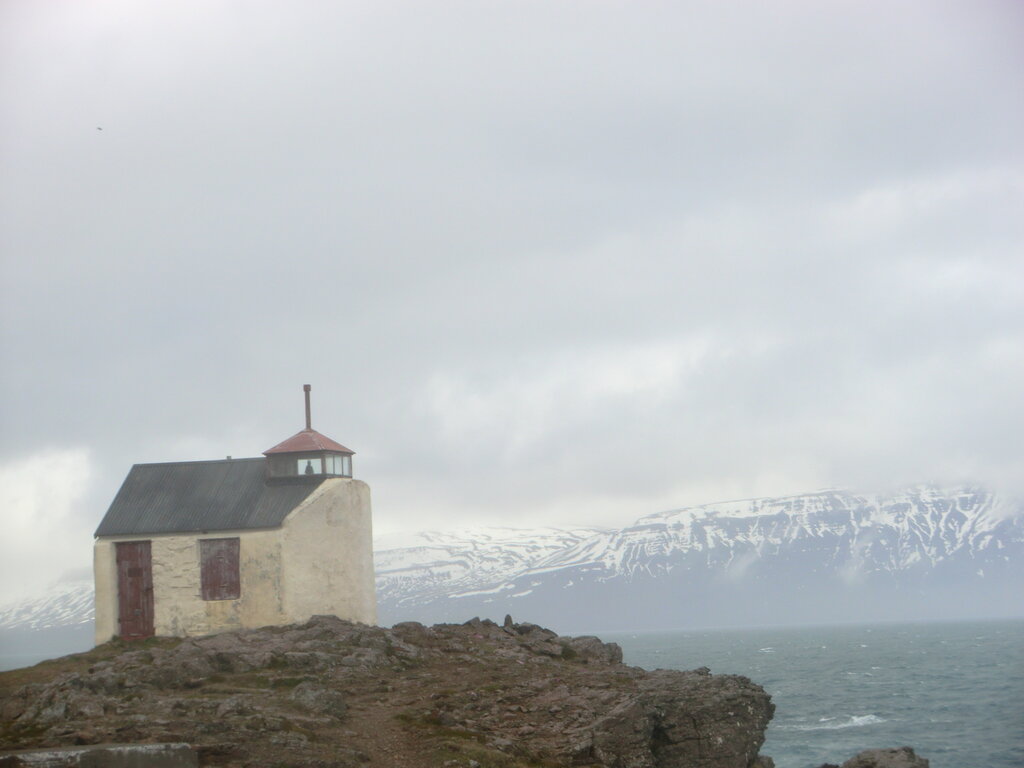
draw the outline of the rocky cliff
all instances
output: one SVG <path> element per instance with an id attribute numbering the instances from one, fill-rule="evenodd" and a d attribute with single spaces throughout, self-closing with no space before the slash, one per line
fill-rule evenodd
<path id="1" fill-rule="evenodd" d="M 621 649 L 592 637 L 561 637 L 536 625 L 473 620 L 461 625 L 398 624 L 390 630 L 349 623 L 332 617 L 316 617 L 306 624 L 236 632 L 185 640 L 160 638 L 130 645 L 110 643 L 90 652 L 0 674 L 0 750 L 102 743 L 189 743 L 198 751 L 200 765 L 321 768 L 366 765 L 442 768 L 486 766 L 607 766 L 617 768 L 751 768 L 772 764 L 757 755 L 774 708 L 765 690 L 744 677 L 709 674 L 707 670 L 649 672 L 622 664 Z"/>

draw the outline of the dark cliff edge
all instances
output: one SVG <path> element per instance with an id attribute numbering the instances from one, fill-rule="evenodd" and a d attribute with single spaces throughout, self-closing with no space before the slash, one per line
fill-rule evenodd
<path id="1" fill-rule="evenodd" d="M 305 624 L 232 632 L 191 639 L 156 638 L 131 644 L 114 642 L 80 654 L 0 674 L 0 751 L 0 764 L 19 765 L 15 750 L 106 744 L 188 744 L 198 765 L 297 768 L 346 768 L 350 766 L 406 766 L 410 768 L 604 766 L 611 768 L 767 768 L 772 762 L 758 754 L 775 707 L 763 689 L 746 678 L 706 671 L 645 670 L 623 665 L 620 647 L 593 637 L 561 637 L 536 625 L 473 620 L 461 625 L 400 624 L 388 629 L 350 623 L 333 617 L 315 617 Z"/>

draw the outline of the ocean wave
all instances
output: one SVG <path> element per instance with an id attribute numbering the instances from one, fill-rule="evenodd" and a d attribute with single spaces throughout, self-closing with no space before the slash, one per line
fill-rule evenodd
<path id="1" fill-rule="evenodd" d="M 807 731 L 822 730 L 832 730 L 873 725 L 888 722 L 884 719 L 873 714 L 855 715 L 845 719 L 827 718 L 821 718 L 816 724 L 800 725 L 782 725 L 776 726 L 781 730 Z"/>

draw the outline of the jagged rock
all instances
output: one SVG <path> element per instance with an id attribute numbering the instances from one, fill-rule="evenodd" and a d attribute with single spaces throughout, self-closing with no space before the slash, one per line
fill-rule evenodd
<path id="1" fill-rule="evenodd" d="M 640 695 L 626 702 L 595 725 L 592 754 L 607 765 L 627 764 L 639 768 L 653 768 L 667 765 L 697 768 L 748 768 L 756 758 L 763 739 L 761 735 L 773 713 L 773 704 L 752 694 L 760 688 L 743 677 L 709 675 L 695 672 L 657 670 L 642 682 Z"/>
<path id="2" fill-rule="evenodd" d="M 312 682 L 308 681 L 297 686 L 290 695 L 291 699 L 309 710 L 326 714 L 340 719 L 345 713 L 346 707 L 344 696 L 336 690 L 329 689 Z"/>
<path id="3" fill-rule="evenodd" d="M 604 643 L 599 638 L 592 636 L 580 636 L 563 639 L 562 644 L 563 649 L 562 656 L 568 658 L 577 658 L 585 662 L 592 660 L 604 663 L 613 664 L 621 663 L 623 657 L 621 647 L 615 643 Z"/>
<path id="4" fill-rule="evenodd" d="M 859 753 L 853 758 L 843 763 L 841 768 L 929 768 L 929 761 L 922 757 L 917 756 L 912 748 L 904 746 L 899 748 L 866 750 Z"/>
<path id="5" fill-rule="evenodd" d="M 458 753 L 460 765 L 517 760 L 542 764 L 650 768 L 771 768 L 770 759 L 757 757 L 773 707 L 767 693 L 744 677 L 711 675 L 707 670 L 647 672 L 623 665 L 621 648 L 593 637 L 563 637 L 535 624 L 474 619 L 461 625 L 398 624 L 390 630 L 349 623 L 333 617 L 315 617 L 305 624 L 234 632 L 186 640 L 160 639 L 128 647 L 113 644 L 62 661 L 60 673 L 18 677 L 26 685 L 8 685 L 0 672 L 0 710 L 7 724 L 0 732 L 0 749 L 60 746 L 76 742 L 186 742 L 196 748 L 201 764 L 243 765 L 257 755 L 265 763 L 291 767 L 381 765 L 434 766 Z"/>

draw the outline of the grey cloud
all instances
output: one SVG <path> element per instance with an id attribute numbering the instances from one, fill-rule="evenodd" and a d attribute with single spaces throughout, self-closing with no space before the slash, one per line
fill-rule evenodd
<path id="1" fill-rule="evenodd" d="M 85 4 L 57 5 L 6 4 L 0 75 L 0 228 L 4 233 L 0 389 L 3 462 L 59 446 L 85 446 L 96 465 L 94 486 L 76 514 L 97 520 L 131 462 L 256 454 L 301 427 L 299 384 L 313 382 L 316 426 L 357 450 L 357 471 L 373 483 L 383 524 L 414 526 L 449 509 L 485 523 L 556 507 L 580 522 L 589 514 L 635 517 L 672 498 L 677 506 L 725 495 L 972 476 L 1006 483 L 1021 460 L 1024 336 L 1021 208 L 1024 184 L 1020 11 L 1015 3 L 937 4 L 478 4 Z"/>

